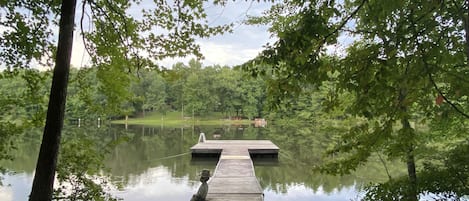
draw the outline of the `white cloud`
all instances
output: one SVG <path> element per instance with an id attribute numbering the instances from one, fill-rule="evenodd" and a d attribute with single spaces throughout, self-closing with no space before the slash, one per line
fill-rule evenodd
<path id="1" fill-rule="evenodd" d="M 201 43 L 202 52 L 206 59 L 202 62 L 206 65 L 212 65 L 216 64 L 225 65 L 231 66 L 241 64 L 246 61 L 255 57 L 260 50 L 261 52 L 261 48 L 244 48 L 239 45 L 233 44 L 224 44 L 211 42 Z"/>
<path id="2" fill-rule="evenodd" d="M 212 26 L 222 24 L 235 23 L 233 33 L 227 33 L 223 35 L 216 36 L 206 39 L 198 39 L 196 42 L 200 44 L 202 54 L 206 57 L 202 62 L 206 65 L 213 65 L 215 64 L 231 66 L 241 64 L 246 61 L 255 57 L 262 50 L 262 46 L 271 40 L 267 31 L 267 27 L 263 26 L 250 26 L 239 23 L 246 19 L 246 15 L 258 15 L 264 10 L 270 7 L 270 3 L 262 2 L 251 2 L 237 1 L 235 2 L 227 2 L 225 7 L 216 6 L 211 4 L 206 5 L 208 23 Z M 74 36 L 74 40 L 71 63 L 76 67 L 81 67 L 90 64 L 90 56 L 86 53 L 80 33 L 77 30 Z M 169 68 L 177 62 L 182 62 L 187 63 L 193 56 L 181 58 L 168 58 L 158 62 L 162 66 Z M 139 9 L 134 8 L 133 13 Z"/>

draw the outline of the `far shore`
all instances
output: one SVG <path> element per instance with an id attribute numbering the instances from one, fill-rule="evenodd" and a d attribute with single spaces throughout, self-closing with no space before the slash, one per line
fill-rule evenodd
<path id="1" fill-rule="evenodd" d="M 111 121 L 115 124 L 142 125 L 153 125 L 157 126 L 162 125 L 248 125 L 256 123 L 253 119 L 243 119 L 225 118 L 220 114 L 211 114 L 207 116 L 201 117 L 197 116 L 193 117 L 184 117 L 178 112 L 172 112 L 164 115 L 157 113 L 149 113 L 144 117 L 131 118 Z"/>

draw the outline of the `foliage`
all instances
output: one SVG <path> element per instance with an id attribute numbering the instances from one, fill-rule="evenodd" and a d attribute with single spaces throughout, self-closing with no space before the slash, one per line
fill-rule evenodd
<path id="1" fill-rule="evenodd" d="M 425 168 L 419 173 L 419 190 L 425 198 L 427 200 L 458 200 L 462 198 L 462 195 L 469 195 L 469 186 L 467 185 L 469 180 L 468 169 L 468 160 L 467 155 L 469 151 L 467 141 L 461 143 L 447 154 L 442 164 L 434 164 L 428 163 L 424 164 Z M 399 200 L 403 199 L 402 195 L 407 191 L 406 178 L 401 176 L 400 178 L 396 178 L 388 182 L 370 185 L 365 188 L 366 192 L 365 200 Z M 441 185 L 443 181 L 445 185 Z"/>
<path id="2" fill-rule="evenodd" d="M 107 172 L 103 162 L 105 157 L 116 144 L 112 141 L 102 141 L 98 139 L 99 133 L 92 132 L 87 129 L 70 129 L 66 134 L 61 148 L 61 152 L 58 164 L 57 173 L 58 185 L 55 190 L 54 195 L 54 199 L 59 200 L 118 200 L 106 192 L 113 188 L 113 184 L 110 183 L 111 179 Z M 103 128 L 96 131 L 104 131 L 104 128 Z"/>
<path id="3" fill-rule="evenodd" d="M 152 71 L 146 70 L 148 71 L 142 72 L 142 74 L 136 82 L 132 82 L 132 90 L 134 93 L 134 106 L 136 109 L 136 111 L 143 111 L 144 114 L 146 110 L 152 111 L 161 111 L 163 114 L 166 110 L 165 100 L 167 99 L 166 90 L 166 82 L 162 76 L 156 71 Z"/>
<path id="4" fill-rule="evenodd" d="M 250 118 L 260 115 L 264 109 L 261 102 L 265 99 L 263 92 L 263 80 L 246 77 L 245 73 L 237 69 L 230 69 L 229 67 L 213 66 L 207 66 L 203 68 L 201 63 L 193 60 L 187 65 L 180 63 L 174 65 L 172 69 L 163 71 L 164 77 L 167 83 L 167 95 L 166 103 L 173 109 L 183 111 L 187 114 L 206 115 L 212 112 L 221 112 L 228 116 L 239 116 L 243 115 Z"/>
<path id="5" fill-rule="evenodd" d="M 0 60 L 10 72 L 15 72 L 17 69 L 30 67 L 31 62 L 38 62 L 50 67 L 54 48 L 54 41 L 50 37 L 53 33 L 52 26 L 56 25 L 57 21 L 52 16 L 59 14 L 60 1 L 52 0 L 24 1 L 2 1 L 0 3 L 2 17 L 0 19 L 0 25 L 1 29 L 0 36 Z"/>
<path id="6" fill-rule="evenodd" d="M 137 17 L 128 10 L 143 3 L 139 0 L 129 1 L 118 1 L 98 0 L 92 1 L 82 0 L 81 5 L 81 14 L 80 27 L 86 49 L 91 56 L 93 65 L 98 67 L 97 76 L 104 85 L 98 86 L 108 97 L 106 104 L 110 109 L 106 113 L 113 111 L 128 113 L 133 112 L 123 102 L 128 97 L 126 93 L 130 78 L 124 73 L 145 68 L 151 68 L 156 66 L 154 62 L 166 57 L 183 56 L 191 54 L 201 57 L 199 47 L 195 42 L 195 38 L 207 37 L 225 32 L 230 29 L 230 25 L 212 27 L 207 24 L 203 1 L 176 1 L 172 4 L 165 1 L 155 1 L 141 10 L 142 15 Z M 2 42 L 0 46 L 0 61 L 5 64 L 8 72 L 15 74 L 19 68 L 28 68 L 33 66 L 35 62 L 47 67 L 53 66 L 51 60 L 55 59 L 54 75 L 51 89 L 47 119 L 36 174 L 34 181 L 31 199 L 49 199 L 55 171 L 65 108 L 73 35 L 76 1 L 36 0 L 27 2 L 19 0 L 13 1 L 0 1 L 0 30 L 0 38 Z M 36 85 L 31 88 L 37 88 L 38 81 L 44 80 L 39 77 L 28 77 L 28 84 Z M 52 38 L 58 25 L 59 27 L 58 47 L 53 46 L 56 41 Z M 89 30 L 84 29 L 85 23 L 93 28 Z M 60 16 L 60 24 L 56 21 L 55 16 Z M 86 23 L 84 16 L 89 17 Z"/>
<path id="7" fill-rule="evenodd" d="M 98 82 L 96 78 L 96 69 L 89 68 L 79 69 L 71 68 L 69 84 L 68 89 L 68 93 L 66 109 L 66 116 L 69 118 L 79 118 L 84 119 L 91 118 L 95 119 L 94 116 L 96 114 L 103 114 L 106 110 L 97 105 L 102 104 L 102 96 L 98 91 Z"/>
<path id="8" fill-rule="evenodd" d="M 455 148 L 451 149 L 443 160 L 443 164 L 433 164 L 429 163 L 425 164 L 425 170 L 421 174 L 420 178 L 422 184 L 427 184 L 421 186 L 421 192 L 428 192 L 434 194 L 438 197 L 446 198 L 459 199 L 463 195 L 469 195 L 469 158 L 467 157 L 469 153 L 469 143 L 467 140 L 457 144 Z M 441 185 L 439 184 L 442 180 L 446 181 L 448 185 Z"/>
<path id="9" fill-rule="evenodd" d="M 273 44 L 268 44 L 263 52 L 256 58 L 245 64 L 244 68 L 253 74 L 269 77 L 269 93 L 274 104 L 281 105 L 283 100 L 298 96 L 309 85 L 320 86 L 332 81 L 336 88 L 331 95 L 332 106 L 340 106 L 338 99 L 348 97 L 341 95 L 348 93 L 353 97 L 343 112 L 367 120 L 357 124 L 342 136 L 328 152 L 335 160 L 325 166 L 324 171 L 335 174 L 346 174 L 364 164 L 373 152 L 384 153 L 391 159 L 400 159 L 407 163 L 408 178 L 399 182 L 389 182 L 378 187 L 374 192 L 386 192 L 393 187 L 400 187 L 400 191 L 388 191 L 398 197 L 414 201 L 423 190 L 418 188 L 417 172 L 424 172 L 426 167 L 417 167 L 417 161 L 424 160 L 424 156 L 418 149 L 428 146 L 435 138 L 431 131 L 420 132 L 415 125 L 441 121 L 448 123 L 466 121 L 469 95 L 467 79 L 460 77 L 469 73 L 466 52 L 469 48 L 467 40 L 467 5 L 462 1 L 411 1 L 352 0 L 348 1 L 298 1 L 280 2 L 275 5 L 262 16 L 251 18 L 247 23 L 256 24 L 269 24 L 271 33 L 279 39 Z M 455 133 L 446 133 L 446 138 L 463 138 L 468 136 Z M 447 179 L 438 184 L 442 187 L 451 185 L 451 180 Z M 442 101 L 434 102 L 435 98 L 443 98 L 445 103 L 441 105 Z M 338 49 L 334 53 L 330 49 Z"/>
<path id="10" fill-rule="evenodd" d="M 21 132 L 21 128 L 9 122 L 5 122 L 0 124 L 0 141 L 3 143 L 0 143 L 0 161 L 11 160 L 13 160 L 13 153 L 16 148 L 16 147 L 14 139 L 18 136 L 13 135 L 16 133 L 20 133 Z M 0 165 L 0 174 L 2 174 L 6 173 L 6 169 Z M 0 175 L 0 187 L 2 184 L 2 178 Z"/>
<path id="11" fill-rule="evenodd" d="M 98 68 L 97 73 L 97 78 L 100 84 L 99 89 L 107 98 L 105 104 L 109 108 L 105 113 L 116 112 L 115 115 L 122 113 L 130 114 L 134 112 L 132 105 L 127 102 L 134 98 L 128 93 L 132 77 L 140 73 L 144 74 L 147 69 L 155 69 L 157 61 L 167 57 L 180 57 L 192 54 L 202 59 L 199 45 L 195 43 L 195 38 L 203 38 L 223 33 L 230 30 L 231 25 L 209 26 L 205 21 L 206 16 L 203 5 L 204 1 L 177 1 L 173 2 L 157 1 L 142 8 L 136 7 L 149 2 L 131 1 L 89 1 L 89 4 L 83 4 L 82 12 L 91 12 L 91 22 L 95 28 L 91 30 L 85 30 L 83 26 L 81 28 L 86 48 L 92 59 L 92 65 Z M 142 14 L 131 13 L 132 9 L 140 10 Z M 84 19 L 82 16 L 82 25 Z"/>
<path id="12" fill-rule="evenodd" d="M 0 161 L 10 160 L 14 160 L 14 154 L 17 150 L 16 142 L 23 136 L 23 131 L 27 128 L 33 126 L 42 125 L 44 121 L 45 111 L 45 104 L 46 99 L 43 92 L 46 90 L 48 79 L 41 79 L 47 77 L 47 73 L 41 73 L 36 70 L 25 69 L 16 71 L 16 76 L 6 72 L 0 73 L 0 94 L 3 94 L 0 98 L 0 110 L 1 114 L 0 119 Z M 0 166 L 0 172 L 5 172 L 5 168 Z"/>
<path id="13" fill-rule="evenodd" d="M 264 106 L 265 95 L 264 91 L 265 87 L 264 80 L 248 77 L 242 70 L 218 66 L 210 66 L 202 67 L 201 63 L 194 60 L 187 65 L 182 63 L 174 65 L 172 69 L 163 72 L 151 69 L 141 69 L 138 74 L 126 74 L 127 84 L 119 86 L 122 93 L 112 92 L 105 92 L 110 86 L 114 87 L 120 84 L 109 77 L 109 83 L 97 78 L 99 69 L 95 67 L 77 69 L 71 68 L 66 110 L 66 119 L 70 122 L 77 123 L 79 118 L 82 125 L 95 122 L 97 118 L 105 119 L 114 118 L 120 118 L 125 115 L 134 116 L 144 115 L 149 112 L 155 112 L 163 114 L 177 111 L 181 111 L 184 103 L 185 116 L 192 116 L 192 110 L 198 118 L 212 115 L 212 113 L 223 113 L 219 118 L 226 118 L 231 116 L 258 117 L 264 117 L 269 113 Z M 27 69 L 23 71 L 34 71 L 34 77 L 42 79 L 38 84 L 32 84 L 30 89 L 23 75 L 0 79 L 2 86 L 0 90 L 4 95 L 0 100 L 4 102 L 2 108 L 3 114 L 1 118 L 10 121 L 19 121 L 28 125 L 43 125 L 47 99 L 46 95 L 51 77 L 50 71 L 39 71 Z"/>
<path id="14" fill-rule="evenodd" d="M 2 106 L 0 109 L 1 115 L 0 120 L 3 121 L 13 123 L 19 126 L 35 126 L 43 124 L 46 110 L 45 104 L 47 99 L 45 93 L 48 89 L 50 79 L 47 79 L 51 76 L 46 72 L 40 72 L 34 69 L 25 69 L 23 70 L 18 70 L 16 76 L 12 76 L 9 72 L 4 72 L 0 73 L 0 82 L 1 86 L 0 91 L 2 95 L 0 98 L 0 102 Z"/>

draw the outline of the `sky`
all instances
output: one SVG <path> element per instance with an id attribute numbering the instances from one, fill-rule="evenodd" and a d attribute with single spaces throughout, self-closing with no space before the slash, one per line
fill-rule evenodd
<path id="1" fill-rule="evenodd" d="M 223 65 L 232 66 L 240 64 L 255 57 L 262 50 L 264 45 L 274 40 L 267 31 L 268 27 L 264 26 L 254 26 L 242 24 L 241 21 L 245 20 L 247 15 L 260 15 L 265 10 L 269 8 L 270 4 L 265 2 L 249 1 L 227 1 L 226 6 L 207 5 L 206 9 L 208 17 L 208 24 L 215 25 L 229 23 L 235 23 L 232 33 L 227 33 L 206 39 L 199 39 L 195 42 L 200 45 L 201 51 L 205 58 L 202 62 L 204 66 L 215 65 Z M 73 67 L 81 67 L 89 64 L 90 58 L 86 53 L 79 32 L 76 32 L 75 35 L 71 62 Z M 169 68 L 174 64 L 178 62 L 182 62 L 187 63 L 194 56 L 182 58 L 168 58 L 158 62 L 162 66 Z M 81 16 L 81 13 L 76 14 Z"/>

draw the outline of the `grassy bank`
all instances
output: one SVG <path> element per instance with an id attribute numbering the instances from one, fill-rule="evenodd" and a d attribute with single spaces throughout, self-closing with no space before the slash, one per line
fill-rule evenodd
<path id="1" fill-rule="evenodd" d="M 193 116 L 195 117 L 185 115 L 183 118 L 181 112 L 171 112 L 164 115 L 160 113 L 147 113 L 144 117 L 134 118 L 129 118 L 126 122 L 123 118 L 123 120 L 116 120 L 111 123 L 120 124 L 141 125 L 153 125 L 157 126 L 162 125 L 228 125 L 235 124 L 233 125 L 246 124 L 250 124 L 253 122 L 250 120 L 231 120 L 224 118 L 222 114 L 218 113 L 212 113 L 206 116 L 202 117 L 198 116 Z"/>

